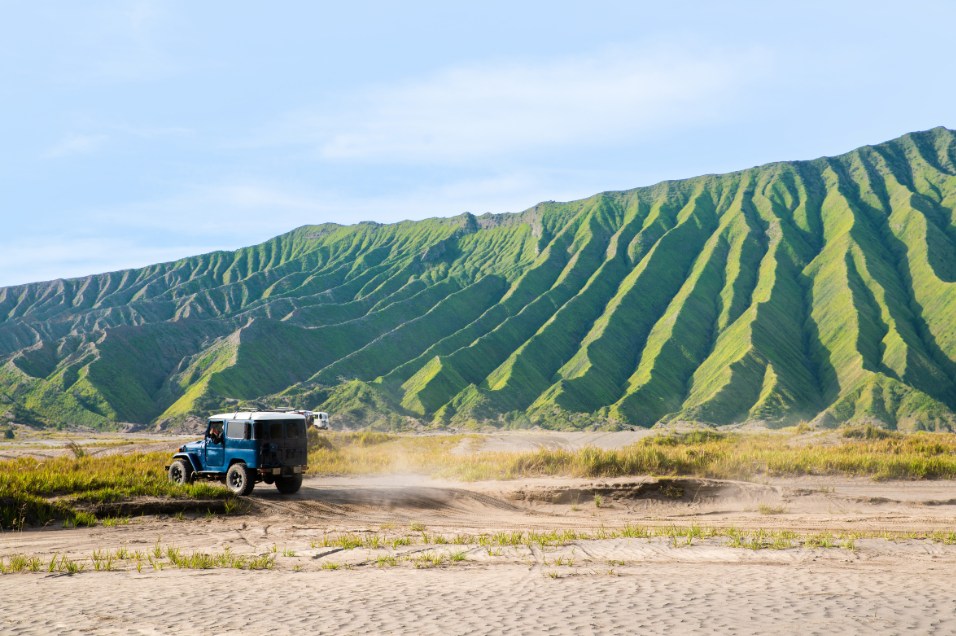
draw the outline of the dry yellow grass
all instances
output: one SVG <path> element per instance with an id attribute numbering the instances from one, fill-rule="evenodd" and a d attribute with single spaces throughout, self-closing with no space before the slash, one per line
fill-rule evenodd
<path id="1" fill-rule="evenodd" d="M 464 435 L 406 435 L 375 433 L 310 433 L 309 473 L 323 475 L 414 473 L 461 480 L 508 479 L 530 476 L 607 477 L 639 475 L 680 475 L 720 478 L 748 478 L 758 475 L 839 475 L 871 477 L 877 479 L 933 479 L 956 478 L 956 433 L 903 434 L 870 428 L 848 429 L 835 439 L 831 432 L 826 442 L 798 433 L 725 433 L 706 431 L 650 437 L 622 449 L 541 450 L 532 452 L 481 452 L 479 443 L 467 443 Z M 59 520 L 76 525 L 96 523 L 95 518 L 81 510 L 84 504 L 125 500 L 139 496 L 184 497 L 229 497 L 229 492 L 216 484 L 202 483 L 182 487 L 168 483 L 163 468 L 169 459 L 168 453 L 136 453 L 93 456 L 78 454 L 43 460 L 24 458 L 0 462 L 0 527 L 13 528 Z"/>
<path id="2" fill-rule="evenodd" d="M 62 521 L 68 525 L 92 525 L 97 521 L 92 515 L 79 509 L 84 504 L 121 501 L 140 496 L 191 498 L 223 498 L 233 496 L 223 487 L 209 483 L 198 483 L 178 487 L 167 479 L 164 468 L 170 457 L 169 453 L 155 452 L 93 456 L 80 453 L 43 460 L 27 457 L 0 462 L 0 528 L 17 528 L 26 525 L 41 525 L 53 521 Z"/>
<path id="3" fill-rule="evenodd" d="M 681 475 L 720 478 L 748 478 L 757 475 L 833 475 L 864 476 L 880 479 L 939 479 L 956 477 L 956 434 L 942 433 L 903 434 L 865 429 L 848 429 L 836 443 L 797 443 L 797 436 L 777 433 L 723 433 L 707 431 L 651 437 L 621 449 L 542 450 L 531 452 L 453 452 L 465 437 L 458 435 L 417 436 L 376 434 L 373 441 L 356 434 L 326 434 L 310 453 L 310 473 L 343 475 L 409 472 L 464 480 L 509 479 L 530 476 L 608 477 L 636 475 Z"/>

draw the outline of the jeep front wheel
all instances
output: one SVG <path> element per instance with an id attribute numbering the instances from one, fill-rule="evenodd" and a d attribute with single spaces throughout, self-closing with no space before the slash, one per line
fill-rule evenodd
<path id="1" fill-rule="evenodd" d="M 242 496 L 250 494 L 254 487 L 254 481 L 251 473 L 245 464 L 239 463 L 231 465 L 226 474 L 226 485 L 234 494 Z"/>
<path id="2" fill-rule="evenodd" d="M 303 479 L 301 473 L 288 476 L 281 476 L 275 479 L 275 483 L 276 487 L 281 494 L 294 494 L 300 489 Z"/>
<path id="3" fill-rule="evenodd" d="M 184 459 L 175 459 L 170 465 L 168 469 L 168 478 L 174 483 L 181 485 L 187 484 L 191 481 L 192 473 L 192 468 Z"/>

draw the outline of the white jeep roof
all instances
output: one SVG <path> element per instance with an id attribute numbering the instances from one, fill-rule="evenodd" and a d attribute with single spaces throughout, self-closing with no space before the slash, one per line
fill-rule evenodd
<path id="1" fill-rule="evenodd" d="M 234 412 L 211 415 L 208 419 L 221 420 L 267 420 L 290 419 L 304 419 L 304 415 L 291 411 L 257 411 L 253 412 L 246 411 L 242 412 Z"/>

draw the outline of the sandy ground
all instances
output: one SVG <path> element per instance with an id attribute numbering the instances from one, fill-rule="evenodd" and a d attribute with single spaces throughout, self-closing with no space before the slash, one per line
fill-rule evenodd
<path id="1" fill-rule="evenodd" d="M 446 634 L 546 633 L 551 634 L 632 633 L 669 634 L 714 634 L 953 633 L 956 627 L 956 603 L 953 599 L 950 562 L 927 565 L 898 557 L 893 564 L 825 563 L 806 561 L 738 563 L 717 552 L 699 560 L 643 563 L 616 569 L 612 575 L 598 571 L 553 578 L 543 575 L 540 567 L 520 565 L 439 570 L 373 569 L 328 572 L 282 573 L 164 571 L 160 573 L 94 573 L 56 577 L 4 576 L 0 629 L 5 633 L 195 633 Z"/>
<path id="2" fill-rule="evenodd" d="M 50 528 L 0 534 L 0 559 L 22 554 L 41 558 L 40 572 L 0 575 L 0 634 L 245 632 L 358 634 L 639 633 L 829 634 L 838 633 L 956 633 L 955 544 L 906 537 L 907 533 L 956 532 L 956 482 L 875 482 L 863 479 L 808 478 L 752 482 L 635 478 L 607 480 L 537 479 L 462 484 L 411 476 L 308 479 L 299 493 L 287 498 L 260 483 L 243 515 L 224 517 L 201 515 L 137 517 L 122 525 L 72 529 Z M 601 537 L 627 526 L 657 528 L 682 527 L 794 530 L 800 533 L 860 533 L 850 546 L 753 550 L 730 546 L 726 536 L 694 539 Z M 274 558 L 272 570 L 179 569 L 163 557 L 161 570 L 130 554 L 151 555 L 157 548 Z M 487 541 L 495 533 L 570 530 L 592 537 L 551 545 Z M 54 554 L 85 565 L 80 573 L 46 572 Z M 516 436 L 519 444 L 579 444 L 579 438 Z M 112 565 L 113 571 L 95 571 L 92 554 L 125 551 Z M 344 547 L 338 540 L 344 535 L 366 542 L 360 547 Z M 508 446 L 508 437 L 490 437 L 486 444 Z"/>
<path id="3" fill-rule="evenodd" d="M 198 435 L 167 435 L 147 433 L 90 433 L 84 434 L 36 431 L 20 425 L 16 440 L 0 440 L 0 460 L 13 459 L 26 456 L 41 459 L 46 459 L 64 455 L 73 455 L 71 444 L 77 445 L 88 455 L 102 455 L 119 453 L 150 452 L 174 449 L 185 442 L 198 439 Z"/>

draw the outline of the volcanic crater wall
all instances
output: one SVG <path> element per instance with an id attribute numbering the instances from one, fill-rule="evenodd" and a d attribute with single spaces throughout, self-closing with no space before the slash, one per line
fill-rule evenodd
<path id="1" fill-rule="evenodd" d="M 9 419 L 52 425 L 162 424 L 254 399 L 330 409 L 341 423 L 400 426 L 413 421 L 448 425 L 643 426 L 678 419 L 724 424 L 754 419 L 780 425 L 810 419 L 826 425 L 863 420 L 901 428 L 952 428 L 956 417 L 956 222 L 956 134 L 939 127 L 833 158 L 772 164 L 725 175 L 705 176 L 565 203 L 545 202 L 520 214 L 453 217 L 388 225 L 308 226 L 236 252 L 218 252 L 140 269 L 0 289 L 0 409 Z"/>

